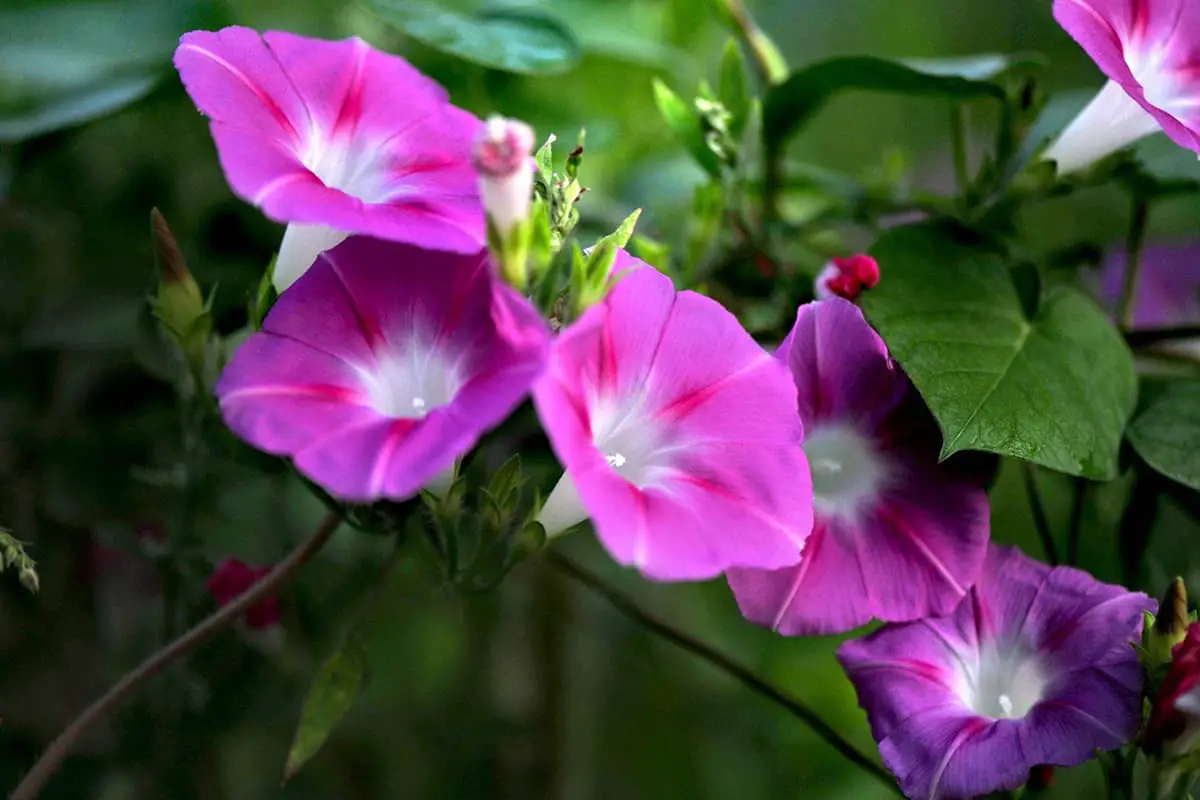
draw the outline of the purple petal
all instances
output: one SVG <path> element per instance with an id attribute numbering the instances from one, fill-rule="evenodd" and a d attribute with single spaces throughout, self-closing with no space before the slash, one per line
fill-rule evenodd
<path id="1" fill-rule="evenodd" d="M 911 797 L 973 797 L 1019 786 L 1035 764 L 1073 766 L 1089 758 L 1096 749 L 1113 749 L 1134 736 L 1141 722 L 1142 672 L 1132 645 L 1139 637 L 1141 612 L 1152 604 L 1145 596 L 1100 583 L 1076 569 L 1046 567 L 1009 548 L 991 548 L 979 580 L 951 616 L 883 627 L 864 639 L 845 643 L 837 653 L 866 711 L 883 759 Z"/>
<path id="2" fill-rule="evenodd" d="M 813 467 L 817 523 L 799 564 L 774 573 L 746 570 L 730 573 L 730 585 L 746 618 L 787 635 L 841 633 L 876 619 L 904 621 L 951 612 L 978 575 L 985 555 L 989 533 L 989 508 L 983 489 L 955 478 L 937 463 L 939 437 L 935 423 L 857 307 L 839 298 L 802 306 L 795 328 L 780 350 L 792 368 L 806 430 L 805 450 Z"/>
<path id="3" fill-rule="evenodd" d="M 794 327 L 777 353 L 788 362 L 798 391 L 800 413 L 807 430 L 820 420 L 833 419 L 854 423 L 865 432 L 871 432 L 902 398 L 907 388 L 907 381 L 894 365 L 881 338 L 866 322 L 857 306 L 840 297 L 801 305 Z"/>
<path id="4" fill-rule="evenodd" d="M 1200 247 L 1193 240 L 1149 247 L 1142 253 L 1135 301 L 1134 326 L 1140 328 L 1172 327 L 1197 324 L 1200 320 Z M 1126 259 L 1125 250 L 1121 248 L 1114 251 L 1106 261 L 1100 275 L 1099 293 L 1106 307 L 1115 313 L 1123 287 Z"/>

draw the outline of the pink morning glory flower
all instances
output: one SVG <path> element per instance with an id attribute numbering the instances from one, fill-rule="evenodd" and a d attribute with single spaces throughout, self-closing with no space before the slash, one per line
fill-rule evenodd
<path id="1" fill-rule="evenodd" d="M 552 447 L 567 470 L 539 516 L 551 536 L 591 516 L 597 535 L 614 559 L 660 581 L 711 579 L 731 566 L 781 567 L 795 562 L 811 527 L 811 496 L 794 389 L 785 368 L 751 339 L 732 314 L 711 299 L 689 291 L 677 292 L 668 277 L 634 259 L 621 257 L 620 265 L 635 267 L 619 279 L 602 303 L 591 307 L 556 339 L 547 370 L 534 387 L 534 401 Z"/>
<path id="2" fill-rule="evenodd" d="M 793 329 L 776 354 L 791 369 L 805 433 L 804 447 L 812 473 L 815 524 L 798 565 L 778 570 L 731 570 L 727 577 L 744 617 L 788 636 L 846 632 L 871 620 L 904 621 L 951 612 L 979 574 L 989 536 L 989 505 L 983 489 L 937 465 L 940 437 L 932 419 L 906 377 L 892 361 L 883 342 L 855 305 L 838 297 L 801 306 Z"/>
<path id="3" fill-rule="evenodd" d="M 215 389 L 226 424 L 243 439 L 265 452 L 291 457 L 297 469 L 340 499 L 357 502 L 407 498 L 452 468 L 454 459 L 470 449 L 482 433 L 502 421 L 525 397 L 545 362 L 549 346 L 549 328 L 529 303 L 496 279 L 485 254 L 462 255 L 354 236 L 322 256 L 272 308 L 261 331 L 251 336 L 236 352 Z"/>
<path id="4" fill-rule="evenodd" d="M 1133 644 L 1139 640 L 1143 613 L 1156 605 L 1148 596 L 1103 583 L 1072 567 L 1053 568 L 1028 558 L 1014 548 L 992 546 L 978 582 L 950 616 L 885 626 L 869 636 L 842 644 L 837 655 L 854 686 L 886 764 L 907 796 L 924 800 L 976 797 L 1022 785 L 1035 765 L 1072 766 L 1091 758 L 1095 750 L 1115 749 L 1134 736 L 1141 722 L 1143 676 Z"/>
<path id="5" fill-rule="evenodd" d="M 214 32 L 196 31 L 183 35 L 174 60 L 186 89 L 201 112 L 208 116 L 226 178 L 235 192 L 276 221 L 288 223 L 275 268 L 275 284 L 281 290 L 291 285 L 313 262 L 317 254 L 354 233 L 455 252 L 474 252 L 485 244 L 484 222 L 477 177 L 471 165 L 471 146 L 483 123 L 448 103 L 446 92 L 399 57 L 377 52 L 357 38 L 330 42 L 276 31 L 261 33 L 240 26 Z"/>
<path id="6" fill-rule="evenodd" d="M 1200 5 L 1193 0 L 1055 0 L 1053 8 L 1056 20 L 1084 49 L 1110 80 L 1045 153 L 1045 157 L 1056 161 L 1060 174 L 1072 173 L 1160 129 L 1182 147 L 1200 152 Z"/>

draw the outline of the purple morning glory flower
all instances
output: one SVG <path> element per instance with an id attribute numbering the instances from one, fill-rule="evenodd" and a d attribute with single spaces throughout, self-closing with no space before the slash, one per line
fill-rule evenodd
<path id="1" fill-rule="evenodd" d="M 526 396 L 545 362 L 549 346 L 549 328 L 528 302 L 497 280 L 485 254 L 466 255 L 432 251 L 363 237 L 352 237 L 322 256 L 273 307 L 260 332 L 252 335 L 236 352 L 215 389 L 226 424 L 249 443 L 269 453 L 291 457 L 299 471 L 341 499 L 355 502 L 407 498 L 442 474 L 490 428 L 502 421 Z"/>
<path id="2" fill-rule="evenodd" d="M 904 621 L 951 612 L 977 577 L 985 555 L 989 534 L 989 505 L 983 489 L 938 465 L 940 438 L 935 423 L 906 377 L 889 357 L 886 346 L 855 305 L 838 297 L 801 306 L 795 326 L 776 354 L 791 369 L 805 433 L 804 447 L 812 473 L 815 524 L 798 565 L 773 571 L 732 569 L 727 576 L 744 617 L 789 636 L 846 632 L 873 619 Z"/>
<path id="3" fill-rule="evenodd" d="M 971 798 L 1021 785 L 1036 764 L 1071 766 L 1089 759 L 1096 749 L 1112 750 L 1136 735 L 1142 717 L 1142 670 L 1132 645 L 1139 640 L 1143 612 L 1156 606 L 1148 596 L 1099 582 L 1082 571 L 1068 567 L 1052 568 L 1025 556 L 1014 548 L 991 546 L 978 582 L 950 616 L 887 626 L 865 638 L 842 644 L 837 655 L 854 685 L 884 760 L 909 798 Z"/>
<path id="4" fill-rule="evenodd" d="M 785 367 L 753 341 L 733 315 L 711 299 L 690 291 L 676 292 L 670 279 L 633 258 L 619 258 L 617 283 L 603 302 L 589 309 L 557 338 L 547 370 L 534 387 L 534 400 L 551 445 L 567 471 L 541 511 L 540 520 L 552 536 L 590 516 L 600 540 L 616 560 L 658 580 L 696 580 L 714 577 L 732 566 L 782 567 L 795 562 L 811 527 L 810 492 L 794 389 Z"/>
<path id="5" fill-rule="evenodd" d="M 216 32 L 196 31 L 183 35 L 174 60 L 186 89 L 200 110 L 209 118 L 225 175 L 235 192 L 274 220 L 288 223 L 275 268 L 276 287 L 286 289 L 312 264 L 317 254 L 355 233 L 437 249 L 468 253 L 478 251 L 485 243 L 484 218 L 470 149 L 483 124 L 476 117 L 449 104 L 444 90 L 400 58 L 375 51 L 358 38 L 330 42 L 274 31 L 261 34 L 245 27 L 229 27 Z"/>
<path id="6" fill-rule="evenodd" d="M 1182 147 L 1200 152 L 1200 5 L 1193 0 L 1054 0 L 1054 17 L 1093 59 L 1110 81 L 1048 149 L 1044 156 L 1057 162 L 1060 175 L 1076 171 L 1160 129 Z"/>
<path id="7" fill-rule="evenodd" d="M 1148 246 L 1142 254 L 1135 299 L 1133 326 L 1139 329 L 1149 329 L 1200 324 L 1200 242 L 1192 241 Z M 1122 248 L 1113 252 L 1105 262 L 1100 273 L 1098 292 L 1106 306 L 1115 313 L 1122 292 L 1126 265 L 1126 254 Z"/>

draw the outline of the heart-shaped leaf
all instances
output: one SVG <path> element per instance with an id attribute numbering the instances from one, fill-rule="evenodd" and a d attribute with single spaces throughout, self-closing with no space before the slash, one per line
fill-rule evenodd
<path id="1" fill-rule="evenodd" d="M 1098 480 L 1114 479 L 1123 431 L 1135 405 L 1137 385 L 1131 351 L 1101 310 L 1083 293 L 1067 287 L 1052 288 L 1042 296 L 1032 317 L 1028 317 L 1003 255 L 960 229 L 941 222 L 895 228 L 879 238 L 871 252 L 881 265 L 883 280 L 863 298 L 864 310 L 935 415 L 944 436 L 942 458 L 963 450 L 981 450 L 1024 459 L 1062 472 Z"/>
<path id="2" fill-rule="evenodd" d="M 1030 55 L 981 54 L 977 56 L 950 59 L 890 60 L 868 56 L 836 57 L 809 65 L 794 72 L 783 82 L 768 92 L 763 107 L 763 135 L 768 147 L 778 147 L 812 118 L 833 95 L 844 90 L 855 89 L 909 95 L 941 96 L 961 100 L 992 96 L 1002 101 L 1005 96 L 1003 88 L 991 81 L 1014 67 L 1036 62 Z"/>
<path id="3" fill-rule="evenodd" d="M 1195 490 L 1200 491 L 1200 382 L 1182 382 L 1170 386 L 1135 419 L 1128 430 L 1128 438 L 1135 451 L 1147 464 L 1160 473 Z"/>
<path id="4" fill-rule="evenodd" d="M 580 59 L 580 46 L 570 29 L 557 17 L 539 10 L 526 7 L 491 6 L 471 11 L 462 11 L 446 8 L 444 4 L 417 0 L 368 0 L 368 6 L 381 18 L 407 35 L 435 48 L 472 62 L 496 69 L 520 73 L 551 73 L 564 71 L 574 66 Z"/>

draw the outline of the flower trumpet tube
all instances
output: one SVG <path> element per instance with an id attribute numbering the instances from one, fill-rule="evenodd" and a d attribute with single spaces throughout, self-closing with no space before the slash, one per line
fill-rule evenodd
<path id="1" fill-rule="evenodd" d="M 1046 158 L 1056 162 L 1060 174 L 1074 173 L 1160 129 L 1180 146 L 1200 153 L 1200 5 L 1192 0 L 1055 0 L 1053 8 L 1056 20 L 1078 42 L 1108 78 L 1108 82 L 1044 153 Z"/>

